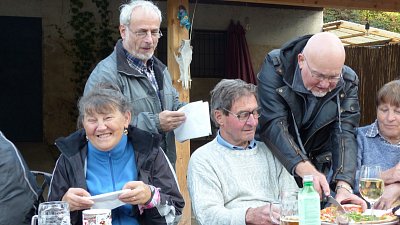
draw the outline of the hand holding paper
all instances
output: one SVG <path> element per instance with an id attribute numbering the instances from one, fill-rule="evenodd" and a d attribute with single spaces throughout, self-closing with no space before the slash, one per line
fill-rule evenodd
<path id="1" fill-rule="evenodd" d="M 102 194 L 89 197 L 86 198 L 93 200 L 94 202 L 93 206 L 90 208 L 95 209 L 113 209 L 125 204 L 126 204 L 118 199 L 119 195 L 128 191 L 130 190 L 128 189 L 123 189 L 123 190 L 112 192 Z"/>
<path id="2" fill-rule="evenodd" d="M 197 101 L 188 104 L 184 106 L 178 110 L 184 112 L 186 116 L 186 120 L 181 126 L 177 127 L 174 131 L 176 139 L 180 142 L 182 142 L 189 139 L 201 137 L 211 135 L 211 126 L 210 121 L 209 106 L 208 102 Z"/>

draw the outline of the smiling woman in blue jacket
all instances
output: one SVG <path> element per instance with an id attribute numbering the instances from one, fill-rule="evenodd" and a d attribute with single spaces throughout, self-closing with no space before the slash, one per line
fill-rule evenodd
<path id="1" fill-rule="evenodd" d="M 66 137 L 56 140 L 56 145 L 62 153 L 56 164 L 49 192 L 49 200 L 60 200 L 69 202 L 71 214 L 71 224 L 76 225 L 82 225 L 82 210 L 90 208 L 94 202 L 86 197 L 125 189 L 131 190 L 120 195 L 119 199 L 126 204 L 112 210 L 112 225 L 137 224 L 174 224 L 180 219 L 184 205 L 184 201 L 179 191 L 174 172 L 166 156 L 159 146 L 160 142 L 160 136 L 129 126 L 131 115 L 129 102 L 117 87 L 104 83 L 99 85 L 81 99 L 78 104 L 79 110 L 79 116 L 78 123 L 84 128 Z"/>

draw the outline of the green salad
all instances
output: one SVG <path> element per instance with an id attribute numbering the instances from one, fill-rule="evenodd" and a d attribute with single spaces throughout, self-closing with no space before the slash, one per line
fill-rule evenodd
<path id="1" fill-rule="evenodd" d="M 372 221 L 385 219 L 386 217 L 385 215 L 378 217 L 374 215 L 364 215 L 357 212 L 350 212 L 348 213 L 347 214 L 348 218 L 349 218 L 355 222 Z"/>

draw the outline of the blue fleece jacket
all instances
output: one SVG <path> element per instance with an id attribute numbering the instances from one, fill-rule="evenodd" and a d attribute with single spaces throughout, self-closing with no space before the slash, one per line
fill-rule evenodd
<path id="1" fill-rule="evenodd" d="M 101 151 L 97 149 L 89 142 L 88 145 L 87 168 L 86 173 L 86 180 L 89 192 L 92 196 L 95 195 L 121 190 L 124 185 L 129 181 L 137 181 L 137 172 L 134 151 L 132 144 L 128 143 L 126 134 L 125 136 L 124 134 L 119 143 L 112 149 L 108 151 Z M 132 205 L 126 204 L 113 210 L 112 211 L 112 221 L 113 225 L 139 225 L 137 219 L 131 216 L 132 209 Z"/>

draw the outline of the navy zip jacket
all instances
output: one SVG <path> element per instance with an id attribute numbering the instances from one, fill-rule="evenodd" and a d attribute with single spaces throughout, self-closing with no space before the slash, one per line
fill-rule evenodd
<path id="1" fill-rule="evenodd" d="M 153 224 L 157 225 L 168 224 L 175 224 L 180 219 L 184 205 L 184 200 L 179 190 L 177 182 L 172 168 L 168 162 L 166 157 L 162 150 L 159 146 L 160 142 L 160 136 L 130 126 L 128 129 L 128 139 L 132 144 L 135 151 L 136 162 L 138 174 L 138 180 L 156 187 L 161 188 L 160 193 L 160 206 L 144 210 L 143 214 L 140 215 L 138 207 L 133 205 L 132 215 L 138 219 L 140 224 Z M 70 187 L 87 189 L 87 187 L 84 168 L 85 168 L 85 161 L 87 154 L 87 144 L 86 135 L 83 129 L 70 134 L 70 136 L 57 139 L 56 144 L 62 154 L 57 161 L 50 187 L 49 197 L 49 201 L 61 200 Z M 82 225 L 82 211 L 73 211 L 71 214 L 71 225 Z"/>

